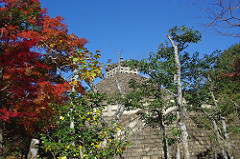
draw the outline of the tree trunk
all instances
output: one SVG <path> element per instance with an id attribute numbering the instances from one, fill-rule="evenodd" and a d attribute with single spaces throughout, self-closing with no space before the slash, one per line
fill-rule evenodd
<path id="1" fill-rule="evenodd" d="M 219 142 L 220 147 L 222 150 L 222 152 L 224 159 L 228 159 L 228 156 L 226 151 L 223 145 L 223 143 L 220 138 L 220 133 L 216 122 L 214 118 L 212 117 L 211 117 L 213 125 L 214 125 L 214 128 L 216 132 L 217 138 L 218 144 Z M 216 99 L 213 92 L 213 83 L 210 77 L 209 76 L 208 74 L 208 80 L 210 83 L 210 85 L 209 90 L 212 98 L 214 102 L 214 104 L 218 112 L 219 112 L 217 100 Z M 225 127 L 226 129 L 226 124 Z M 221 114 L 220 115 L 221 117 Z"/>
<path id="2" fill-rule="evenodd" d="M 114 120 L 119 120 L 121 116 L 125 110 L 125 105 L 121 104 L 119 105 L 114 117 L 116 119 Z M 117 78 L 118 74 L 115 79 L 116 84 L 118 89 L 121 94 L 121 97 L 124 99 L 125 98 L 123 90 L 121 88 L 120 84 L 118 80 L 118 76 Z"/>
<path id="3" fill-rule="evenodd" d="M 228 159 L 227 153 L 226 152 L 223 146 L 223 143 L 221 142 L 220 135 L 221 137 L 218 126 L 214 118 L 207 113 L 208 112 L 203 111 L 203 112 L 211 121 L 213 125 L 214 131 L 216 135 L 216 138 L 217 142 L 219 145 L 221 149 L 222 153 L 224 157 L 224 159 Z M 215 155 L 216 157 L 216 152 Z"/>
<path id="4" fill-rule="evenodd" d="M 176 159 L 181 159 L 181 155 L 180 146 L 180 138 L 178 135 L 177 140 L 177 148 L 176 155 Z M 177 119 L 179 119 L 179 112 L 177 109 Z"/>
<path id="5" fill-rule="evenodd" d="M 230 157 L 230 159 L 234 159 L 234 157 L 232 155 L 232 150 L 231 146 L 232 148 L 230 141 L 229 142 L 229 137 L 227 131 L 227 127 L 225 119 L 225 117 L 221 117 L 222 125 L 224 133 L 225 141 L 225 145 L 226 145 L 228 150 L 228 154 Z"/>
<path id="6" fill-rule="evenodd" d="M 3 123 L 1 119 L 0 122 L 0 154 L 3 154 Z"/>
<path id="7" fill-rule="evenodd" d="M 162 138 L 163 146 L 164 158 L 166 159 L 170 159 L 168 147 L 168 142 L 167 138 L 166 131 L 163 119 L 163 113 L 160 109 L 160 111 L 158 111 L 158 118 L 160 127 L 162 131 Z"/>
<path id="8" fill-rule="evenodd" d="M 97 94 L 98 92 L 96 85 L 92 82 L 88 80 L 85 80 L 85 81 L 89 86 L 93 93 Z"/>
<path id="9" fill-rule="evenodd" d="M 74 69 L 74 76 L 72 80 L 74 81 L 72 82 L 77 82 L 79 77 L 77 69 Z M 74 121 L 74 117 L 73 119 L 70 115 L 71 120 L 70 125 L 70 129 L 72 129 L 72 133 L 74 133 L 74 125 L 75 127 Z M 72 87 L 72 92 L 70 93 L 76 93 L 76 85 L 78 84 L 74 83 Z M 70 112 L 74 111 L 74 110 L 73 106 L 70 110 Z M 73 64 L 76 65 L 75 61 Z M 72 104 L 72 101 L 71 102 Z"/>
<path id="10" fill-rule="evenodd" d="M 197 96 L 201 95 L 200 94 L 200 90 L 201 78 L 201 68 L 199 68 L 198 71 L 198 76 L 196 88 Z"/>
<path id="11" fill-rule="evenodd" d="M 220 135 L 218 129 L 218 127 L 215 120 L 213 118 L 212 122 L 214 126 L 215 131 L 217 136 L 217 140 L 222 150 L 222 152 L 224 159 L 228 159 L 227 153 L 226 152 L 224 148 L 220 139 Z"/>
<path id="12" fill-rule="evenodd" d="M 0 118 L 0 154 L 3 154 L 3 122 Z M 0 71 L 0 83 L 1 83 L 3 79 L 4 70 L 3 66 Z M 2 96 L 2 91 L 0 88 L 0 109 L 4 108 L 3 107 L 2 98 L 1 94 Z"/>
<path id="13" fill-rule="evenodd" d="M 167 139 L 165 126 L 163 122 L 164 121 L 160 121 L 162 122 L 161 126 L 162 132 L 163 144 L 164 158 L 167 159 L 171 159 L 169 155 L 168 144 L 168 140 Z"/>
<path id="14" fill-rule="evenodd" d="M 39 149 L 40 140 L 38 139 L 32 139 L 30 144 L 29 151 L 27 158 L 30 159 L 37 159 L 37 156 Z"/>
<path id="15" fill-rule="evenodd" d="M 188 145 L 188 134 L 184 120 L 185 118 L 186 110 L 183 104 L 182 99 L 182 94 L 181 77 L 181 66 L 179 57 L 179 53 L 177 44 L 175 44 L 171 37 L 167 34 L 167 36 L 171 43 L 174 49 L 175 61 L 177 71 L 176 74 L 177 92 L 178 92 L 177 101 L 177 102 L 179 109 L 179 114 L 178 125 L 181 131 L 182 137 L 182 141 L 184 149 L 185 157 L 186 159 L 190 159 L 190 155 Z"/>
<path id="16" fill-rule="evenodd" d="M 180 146 L 180 140 L 179 142 L 180 138 L 178 138 L 177 145 L 176 158 L 177 159 L 181 159 L 181 155 Z"/>

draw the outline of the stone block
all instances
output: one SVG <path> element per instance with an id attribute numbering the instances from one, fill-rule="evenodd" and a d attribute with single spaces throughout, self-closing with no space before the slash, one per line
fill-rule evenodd
<path id="1" fill-rule="evenodd" d="M 160 139 L 147 139 L 142 142 L 144 143 L 161 143 L 163 141 Z"/>
<path id="2" fill-rule="evenodd" d="M 150 151 L 150 147 L 147 147 L 142 150 L 148 152 Z"/>
<path id="3" fill-rule="evenodd" d="M 142 159 L 151 159 L 151 157 L 149 156 L 142 156 Z"/>
<path id="4" fill-rule="evenodd" d="M 162 147 L 162 144 L 160 143 L 146 143 L 145 145 L 144 143 L 144 148 L 150 147 L 151 148 L 158 147 Z"/>
<path id="5" fill-rule="evenodd" d="M 162 151 L 149 151 L 151 152 L 147 152 L 147 156 L 152 156 L 155 155 L 153 156 L 157 155 L 161 155 L 162 153 Z"/>
<path id="6" fill-rule="evenodd" d="M 157 155 L 153 155 L 155 156 L 151 156 L 150 158 L 153 159 L 162 159 L 162 157 Z"/>
<path id="7" fill-rule="evenodd" d="M 136 138 L 138 140 L 144 140 L 145 138 L 145 136 L 141 135 L 137 135 Z"/>

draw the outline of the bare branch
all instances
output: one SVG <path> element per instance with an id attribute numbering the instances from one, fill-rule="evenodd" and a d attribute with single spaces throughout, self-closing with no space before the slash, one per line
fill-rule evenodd
<path id="1" fill-rule="evenodd" d="M 4 67 L 2 67 L 0 71 L 0 80 L 2 80 L 4 72 Z"/>
<path id="2" fill-rule="evenodd" d="M 9 84 L 8 84 L 0 90 L 1 92 L 7 89 L 12 83 L 11 81 Z"/>
<path id="3" fill-rule="evenodd" d="M 119 51 L 119 56 L 118 67 L 116 77 L 115 79 L 116 85 L 118 89 L 121 94 L 122 99 L 126 98 L 125 97 L 125 93 L 121 88 L 118 78 L 120 72 L 121 62 L 121 58 L 120 53 Z M 124 104 L 120 104 L 116 112 L 114 118 L 116 119 L 114 120 L 119 120 L 121 116 L 125 110 L 125 106 Z"/>
<path id="4" fill-rule="evenodd" d="M 240 26 L 240 17 L 239 13 L 240 5 L 240 1 L 238 0 L 211 0 L 210 2 L 205 0 L 206 1 L 198 1 L 194 4 L 203 2 L 203 4 L 205 8 L 202 8 L 203 11 L 207 13 L 208 16 L 205 18 L 209 19 L 209 22 L 205 25 L 203 26 L 210 27 L 215 31 L 220 34 L 226 36 L 240 37 L 240 33 L 238 29 Z"/>

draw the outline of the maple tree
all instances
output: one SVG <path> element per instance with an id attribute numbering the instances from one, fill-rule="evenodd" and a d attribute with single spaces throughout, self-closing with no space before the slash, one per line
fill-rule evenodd
<path id="1" fill-rule="evenodd" d="M 74 34 L 69 34 L 67 27 L 63 22 L 63 18 L 59 16 L 52 18 L 47 14 L 46 9 L 42 9 L 39 0 L 0 0 L 0 52 L 0 109 L 1 129 L 0 134 L 3 134 L 3 122 L 8 123 L 15 123 L 24 126 L 25 130 L 31 134 L 40 129 L 35 122 L 40 120 L 47 124 L 49 119 L 56 112 L 53 108 L 49 106 L 49 103 L 61 104 L 67 101 L 68 97 L 66 93 L 70 91 L 72 85 L 76 85 L 79 92 L 84 94 L 84 89 L 81 85 L 80 79 L 92 80 L 96 77 L 102 77 L 100 63 L 96 60 L 101 57 L 98 50 L 95 54 L 88 51 L 84 46 L 88 41 L 84 38 L 79 38 Z M 75 71 L 81 75 L 78 79 L 69 83 L 62 77 L 61 72 Z M 0 137 L 1 141 L 2 143 L 2 137 Z"/>

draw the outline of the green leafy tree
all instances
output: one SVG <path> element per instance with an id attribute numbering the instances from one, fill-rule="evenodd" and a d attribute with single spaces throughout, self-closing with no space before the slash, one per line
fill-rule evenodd
<path id="1" fill-rule="evenodd" d="M 231 73 L 238 73 L 239 71 L 239 64 L 240 48 L 240 43 L 237 43 L 228 49 L 224 50 L 219 57 L 218 61 L 218 65 L 219 65 L 218 69 L 221 69 L 218 71 L 222 73 L 229 74 L 230 76 L 234 76 L 234 74 L 231 75 Z"/>
<path id="2" fill-rule="evenodd" d="M 147 74 L 150 78 L 144 80 L 138 84 L 134 80 L 131 84 L 134 89 L 132 93 L 128 95 L 128 100 L 126 101 L 126 105 L 144 109 L 142 116 L 146 122 L 151 124 L 156 123 L 160 126 L 162 130 L 163 140 L 163 146 L 164 154 L 165 158 L 169 158 L 168 146 L 167 137 L 165 129 L 165 124 L 171 124 L 174 119 L 177 117 L 178 127 L 184 147 L 185 155 L 186 158 L 190 158 L 188 147 L 188 135 L 184 121 L 184 118 L 186 113 L 186 109 L 183 103 L 182 94 L 182 81 L 180 57 L 179 53 L 182 53 L 184 49 L 188 47 L 190 43 L 196 43 L 200 41 L 201 36 L 199 32 L 184 26 L 180 27 L 175 27 L 169 30 L 169 34 L 166 35 L 171 43 L 167 42 L 160 44 L 158 53 L 150 53 L 149 58 L 140 60 L 131 60 L 126 63 L 133 68 L 137 68 L 142 73 Z M 170 113 L 174 110 L 179 110 L 176 117 Z M 144 105 L 136 102 L 144 99 L 146 103 Z M 176 157 L 180 157 L 180 152 L 179 150 Z M 151 96 L 155 100 L 148 100 Z M 171 99 L 176 102 L 171 103 Z"/>
<path id="3" fill-rule="evenodd" d="M 121 155 L 124 149 L 126 149 L 128 142 L 126 142 L 126 138 L 119 135 L 124 132 L 121 126 L 114 123 L 109 123 L 104 120 L 102 114 L 103 107 L 99 107 L 99 104 L 104 97 L 100 95 L 88 94 L 83 96 L 75 97 L 72 93 L 72 101 L 64 105 L 57 107 L 59 113 L 52 121 L 55 125 L 54 129 L 50 130 L 46 128 L 46 133 L 41 135 L 42 148 L 45 152 L 50 153 L 53 158 L 61 157 L 76 158 L 112 158 L 117 155 Z M 71 122 L 74 122 L 74 127 L 69 126 Z M 44 157 L 45 153 L 38 157 Z M 68 111 L 73 108 L 75 109 L 72 111 Z"/>
<path id="4" fill-rule="evenodd" d="M 221 62 L 219 62 L 224 54 L 221 54 L 218 60 L 209 70 L 205 76 L 207 80 L 206 79 L 205 87 L 203 87 L 203 91 L 208 90 L 210 97 L 208 103 L 212 103 L 210 104 L 214 106 L 210 109 L 207 109 L 208 113 L 206 114 L 208 118 L 212 121 L 217 139 L 218 145 L 221 149 L 224 158 L 229 158 L 227 157 L 233 158 L 235 150 L 232 149 L 232 141 L 238 139 L 239 133 L 238 126 L 235 125 L 239 120 L 239 112 L 238 114 L 239 106 L 239 80 L 239 76 L 233 79 L 232 77 L 222 73 L 223 70 L 227 71 L 224 66 Z M 231 134 L 231 136 L 228 135 Z"/>
<path id="5" fill-rule="evenodd" d="M 192 82 L 190 84 L 186 82 L 188 86 L 184 90 L 184 96 L 188 103 L 189 108 L 203 115 L 196 117 L 196 123 L 200 126 L 205 128 L 212 132 L 208 134 L 212 142 L 213 147 L 213 151 L 215 156 L 220 155 L 225 158 L 233 158 L 234 152 L 232 144 L 232 140 L 236 140 L 238 135 L 236 135 L 238 129 L 235 125 L 239 120 L 238 110 L 239 96 L 239 83 L 237 79 L 239 77 L 231 77 L 232 73 L 226 73 L 231 72 L 236 68 L 233 67 L 234 65 L 228 63 L 229 59 L 233 62 L 234 57 L 227 58 L 226 53 L 233 53 L 232 50 L 236 50 L 232 48 L 221 53 L 220 51 L 216 51 L 209 55 L 206 55 L 202 58 L 195 55 L 190 58 L 186 55 L 183 59 L 185 62 L 183 66 L 185 71 L 184 70 L 184 74 L 191 78 L 187 80 Z M 232 133 L 232 136 L 228 135 Z"/>

